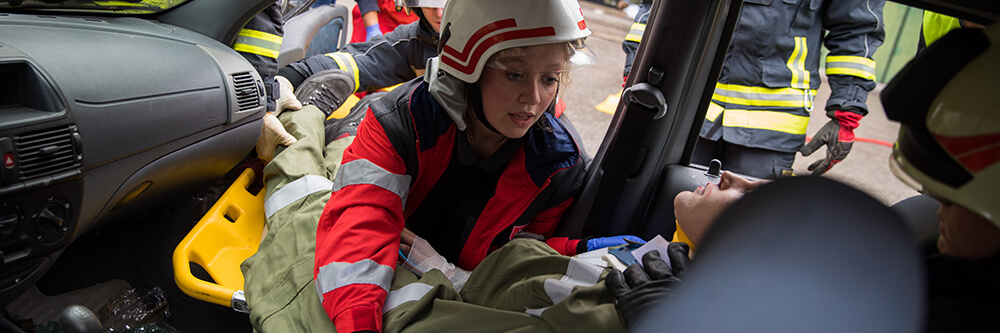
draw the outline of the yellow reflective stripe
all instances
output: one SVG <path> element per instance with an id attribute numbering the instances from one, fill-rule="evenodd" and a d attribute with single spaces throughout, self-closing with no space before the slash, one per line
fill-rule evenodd
<path id="1" fill-rule="evenodd" d="M 708 110 L 706 114 L 706 119 L 710 121 L 715 122 L 719 116 L 724 110 L 721 106 L 714 102 L 710 102 L 710 104 Z"/>
<path id="2" fill-rule="evenodd" d="M 269 42 L 278 44 L 282 43 L 282 36 L 276 35 L 261 31 L 249 29 L 242 29 L 238 35 L 256 39 L 263 40 Z"/>
<path id="3" fill-rule="evenodd" d="M 809 89 L 810 79 L 810 73 L 805 68 L 805 61 L 808 54 L 808 48 L 805 37 L 794 37 L 795 47 L 787 63 L 787 66 L 790 70 L 792 75 L 791 79 L 790 86 L 794 88 L 805 89 Z"/>
<path id="4" fill-rule="evenodd" d="M 240 52 L 255 54 L 271 58 L 277 58 L 279 53 L 275 51 L 268 49 L 256 46 L 238 43 L 233 45 L 233 49 Z"/>
<path id="5" fill-rule="evenodd" d="M 109 1 L 94 1 L 95 5 L 103 6 L 134 7 L 141 7 L 167 9 L 179 4 L 178 1 L 170 0 L 143 0 L 138 2 L 132 1 L 122 1 L 113 0 Z"/>
<path id="6" fill-rule="evenodd" d="M 236 51 L 254 54 L 277 59 L 282 41 L 282 37 L 277 35 L 250 29 L 242 29 L 237 37 L 233 47 Z"/>
<path id="7" fill-rule="evenodd" d="M 876 80 L 875 70 L 876 64 L 874 60 L 868 58 L 856 56 L 828 56 L 826 59 L 826 75 L 849 75 L 858 77 L 869 80 Z"/>
<path id="8" fill-rule="evenodd" d="M 876 78 L 875 74 L 862 70 L 855 69 L 851 68 L 827 68 L 826 75 L 846 75 L 853 76 L 865 79 L 874 81 Z"/>
<path id="9" fill-rule="evenodd" d="M 625 39 L 627 41 L 640 42 L 646 26 L 646 24 L 642 23 L 633 23 L 628 34 Z"/>
<path id="10" fill-rule="evenodd" d="M 816 90 L 810 89 L 780 88 L 771 88 L 747 86 L 717 83 L 714 95 L 713 93 L 713 100 L 721 103 L 747 106 L 766 107 L 808 107 L 812 105 L 807 105 L 805 95 L 816 96 Z"/>
<path id="11" fill-rule="evenodd" d="M 340 69 L 352 74 L 353 79 L 354 77 L 355 89 L 355 93 L 360 88 L 359 77 L 359 71 L 358 66 L 353 56 L 348 53 L 344 52 L 335 52 L 331 53 L 327 53 L 326 55 L 334 60 L 337 64 Z"/>
<path id="12" fill-rule="evenodd" d="M 809 120 L 809 116 L 801 116 L 783 112 L 767 111 L 760 111 L 740 110 L 726 109 L 723 115 L 723 126 L 728 127 L 737 127 L 768 130 L 782 132 L 797 135 L 805 135 Z"/>

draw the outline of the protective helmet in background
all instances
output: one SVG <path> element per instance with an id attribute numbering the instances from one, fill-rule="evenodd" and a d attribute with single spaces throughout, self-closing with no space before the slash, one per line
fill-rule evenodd
<path id="1" fill-rule="evenodd" d="M 466 128 L 464 117 L 467 107 L 466 97 L 467 85 L 478 81 L 483 69 L 491 59 L 498 60 L 492 56 L 504 50 L 506 55 L 525 55 L 521 47 L 559 43 L 566 43 L 568 60 L 560 71 L 568 71 L 586 67 L 596 62 L 596 57 L 583 41 L 591 34 L 577 0 L 452 0 L 446 4 L 441 24 L 440 41 L 438 45 L 439 56 L 428 60 L 424 79 L 430 84 L 430 91 L 462 131 Z"/>
<path id="2" fill-rule="evenodd" d="M 1000 157 L 1000 78 L 1000 25 L 996 24 L 986 29 L 962 29 L 953 31 L 918 55 L 884 90 L 882 96 L 886 111 L 892 119 L 900 121 L 902 126 L 890 160 L 890 168 L 897 177 L 918 190 L 966 208 L 984 217 L 1000 228 Z"/>
<path id="3" fill-rule="evenodd" d="M 409 8 L 425 7 L 434 8 L 443 8 L 448 0 L 395 0 L 395 6 L 398 8 L 408 7 Z"/>
<path id="4" fill-rule="evenodd" d="M 405 11 L 408 15 L 413 8 L 425 7 L 432 8 L 443 8 L 448 0 L 395 0 L 395 6 L 397 11 Z"/>

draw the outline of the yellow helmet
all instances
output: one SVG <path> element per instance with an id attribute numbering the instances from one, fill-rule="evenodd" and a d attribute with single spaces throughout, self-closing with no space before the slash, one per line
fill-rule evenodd
<path id="1" fill-rule="evenodd" d="M 974 211 L 1000 227 L 1000 125 L 1000 58 L 1000 25 L 995 24 L 987 29 L 962 29 L 953 31 L 929 47 L 903 69 L 883 91 L 882 98 L 886 111 L 890 118 L 901 122 L 901 129 L 890 160 L 890 167 L 897 177 L 918 190 Z"/>

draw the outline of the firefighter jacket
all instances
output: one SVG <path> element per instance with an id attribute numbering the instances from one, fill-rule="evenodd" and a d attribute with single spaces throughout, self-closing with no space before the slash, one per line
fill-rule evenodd
<path id="1" fill-rule="evenodd" d="M 398 27 L 384 36 L 378 36 L 367 42 L 346 44 L 340 51 L 310 57 L 290 64 L 281 70 L 281 75 L 286 76 L 295 87 L 313 74 L 324 70 L 338 68 L 352 74 L 355 80 L 355 86 L 358 92 L 373 91 L 405 82 L 423 74 L 427 59 L 437 55 L 437 34 L 422 20 Z"/>
<path id="2" fill-rule="evenodd" d="M 317 234 L 315 277 L 316 287 L 324 308 L 339 331 L 380 330 L 383 307 L 398 256 L 400 236 L 407 218 L 420 206 L 447 168 L 456 148 L 456 140 L 464 140 L 452 119 L 428 91 L 428 84 L 419 79 L 410 81 L 372 102 L 353 142 L 345 151 L 342 164 L 334 181 L 333 192 L 320 218 Z M 562 123 L 548 112 L 544 116 L 551 125 L 551 131 L 532 128 L 519 142 L 519 146 L 502 170 L 494 192 L 468 234 L 463 235 L 464 245 L 455 264 L 471 271 L 492 251 L 514 238 L 542 236 L 554 250 L 566 255 L 575 255 L 580 241 L 551 237 L 585 176 L 585 163 L 575 138 Z"/>
<path id="3" fill-rule="evenodd" d="M 623 73 L 623 78 L 627 79 L 631 70 L 637 50 L 642 39 L 652 4 L 652 0 L 642 0 L 630 29 L 622 43 L 622 48 L 626 56 L 625 65 Z"/>
<path id="4" fill-rule="evenodd" d="M 875 61 L 871 58 L 884 39 L 884 27 L 881 19 L 884 0 L 746 0 L 743 5 L 700 135 L 714 141 L 722 140 L 744 146 L 793 153 L 803 147 L 810 111 L 814 108 L 813 101 L 821 82 L 819 70 L 821 40 L 829 51 L 826 61 L 826 72 L 831 93 L 825 109 L 831 118 L 837 109 L 867 115 L 866 98 L 875 85 Z"/>
<path id="5" fill-rule="evenodd" d="M 274 78 L 278 71 L 278 59 L 283 33 L 283 22 L 280 10 L 277 4 L 273 4 L 255 15 L 239 32 L 232 46 L 238 52 L 257 70 L 263 81 L 267 98 L 267 111 L 275 111 L 277 95 L 280 90 L 277 82 Z"/>

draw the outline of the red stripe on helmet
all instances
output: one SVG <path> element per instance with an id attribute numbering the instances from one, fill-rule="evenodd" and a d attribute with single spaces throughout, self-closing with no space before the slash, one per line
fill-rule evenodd
<path id="1" fill-rule="evenodd" d="M 516 21 L 512 18 L 494 22 L 484 26 L 475 32 L 466 43 L 462 51 L 460 52 L 446 45 L 443 48 L 443 53 L 455 58 L 463 62 L 467 62 L 469 57 L 471 48 L 483 38 L 487 35 L 501 29 L 517 27 Z"/>
<path id="2" fill-rule="evenodd" d="M 442 62 L 454 68 L 463 74 L 470 75 L 474 72 L 483 54 L 489 48 L 499 43 L 513 40 L 539 37 L 554 36 L 556 35 L 554 27 L 543 27 L 531 29 L 504 32 L 491 37 L 475 48 L 472 54 L 472 60 L 466 65 L 462 65 L 449 56 L 440 57 Z"/>
<path id="3" fill-rule="evenodd" d="M 976 173 L 1000 161 L 1000 134 L 990 134 L 986 135 L 959 137 L 951 137 L 936 135 L 934 136 L 942 146 L 953 155 L 967 168 L 974 173 Z"/>
<path id="4" fill-rule="evenodd" d="M 579 30 L 584 30 L 588 27 L 587 26 L 584 19 L 582 18 L 583 16 L 582 8 L 580 8 L 581 20 L 577 22 Z"/>

